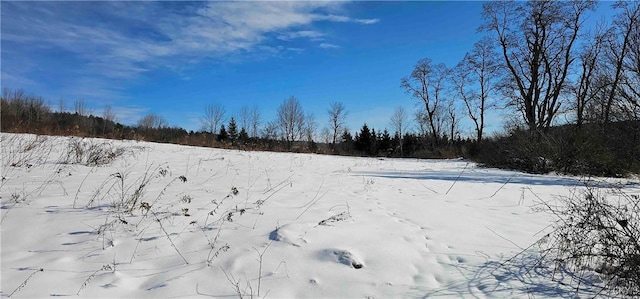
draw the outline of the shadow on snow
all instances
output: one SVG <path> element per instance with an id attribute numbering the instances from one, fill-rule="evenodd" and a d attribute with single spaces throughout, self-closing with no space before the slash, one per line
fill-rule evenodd
<path id="1" fill-rule="evenodd" d="M 366 172 L 354 172 L 354 175 L 363 175 L 373 177 L 396 179 L 438 180 L 447 181 L 471 182 L 489 184 L 507 184 L 539 185 L 548 186 L 556 186 L 577 187 L 585 185 L 606 188 L 621 187 L 620 184 L 611 183 L 590 178 L 566 177 L 551 175 L 543 175 L 529 174 L 517 172 L 499 171 L 477 171 L 477 169 L 470 169 L 464 172 L 441 170 L 435 171 L 431 170 L 415 171 L 388 171 Z"/>
<path id="2" fill-rule="evenodd" d="M 466 265 L 451 265 L 458 268 L 461 273 L 473 273 L 463 281 L 453 282 L 445 285 L 441 288 L 423 294 L 424 298 L 457 296 L 464 297 L 489 297 L 506 298 L 510 297 L 549 298 L 576 298 L 589 297 L 614 298 L 616 294 L 609 294 L 603 291 L 603 285 L 594 273 L 575 273 L 566 268 L 557 268 L 545 261 L 541 261 L 537 253 L 527 252 L 504 262 L 488 261 L 478 266 Z"/>

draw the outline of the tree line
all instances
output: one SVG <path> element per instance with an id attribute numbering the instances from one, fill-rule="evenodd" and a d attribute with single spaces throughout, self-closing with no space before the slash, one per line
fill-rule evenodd
<path id="1" fill-rule="evenodd" d="M 353 135 L 346 126 L 348 112 L 344 104 L 340 102 L 331 103 L 326 111 L 325 126 L 318 133 L 318 122 L 313 114 L 305 114 L 301 104 L 297 98 L 293 96 L 283 101 L 279 108 L 275 119 L 265 123 L 261 122 L 260 112 L 255 106 L 251 108 L 242 107 L 235 115 L 228 115 L 225 106 L 218 104 L 206 106 L 200 120 L 201 129 L 197 131 L 188 131 L 182 128 L 170 126 L 164 117 L 151 113 L 141 117 L 135 125 L 124 125 L 116 121 L 116 116 L 111 107 L 107 106 L 101 116 L 94 115 L 82 99 L 74 102 L 72 110 L 68 112 L 61 103 L 56 110 L 49 106 L 42 97 L 26 93 L 24 90 L 12 90 L 4 88 L 1 98 L 1 129 L 5 132 L 19 132 L 55 135 L 67 135 L 161 142 L 225 148 L 306 152 L 347 155 L 396 157 L 441 157 L 441 154 L 424 152 L 426 142 L 422 135 L 411 132 L 405 132 L 407 117 L 403 109 L 399 107 L 391 120 L 397 130 L 392 134 L 386 129 L 377 131 L 365 125 Z M 458 152 L 450 152 L 449 157 L 459 156 Z"/>

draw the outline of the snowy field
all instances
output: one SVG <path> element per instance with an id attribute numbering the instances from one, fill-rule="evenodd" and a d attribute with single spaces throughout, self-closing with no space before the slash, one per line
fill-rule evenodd
<path id="1" fill-rule="evenodd" d="M 220 297 L 259 297 L 282 298 L 321 297 L 378 298 L 423 297 L 572 297 L 573 288 L 543 276 L 553 270 L 536 264 L 534 250 L 515 256 L 543 236 L 553 217 L 536 209 L 540 200 L 551 201 L 560 196 L 569 196 L 584 184 L 579 178 L 549 175 L 536 175 L 482 168 L 463 160 L 427 160 L 342 157 L 305 154 L 236 151 L 128 141 L 2 134 L 1 233 L 1 295 L 19 298 L 58 296 L 154 298 Z M 636 187 L 635 182 L 613 181 Z"/>

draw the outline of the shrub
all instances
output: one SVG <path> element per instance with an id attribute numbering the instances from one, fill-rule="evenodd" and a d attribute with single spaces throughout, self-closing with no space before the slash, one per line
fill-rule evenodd
<path id="1" fill-rule="evenodd" d="M 589 124 L 579 128 L 574 125 L 568 125 L 553 127 L 547 133 L 537 132 L 533 133 L 516 128 L 501 136 L 485 139 L 483 143 L 469 149 L 467 155 L 475 161 L 486 166 L 493 167 L 511 169 L 532 173 L 547 173 L 552 171 L 577 175 L 620 177 L 640 171 L 640 122 L 622 122 L 611 124 L 603 134 L 603 127 L 596 124 Z"/>
<path id="2" fill-rule="evenodd" d="M 542 257 L 552 262 L 557 269 L 568 269 L 577 275 L 577 283 L 586 282 L 595 276 L 601 278 L 595 283 L 600 283 L 603 291 L 627 297 L 640 296 L 640 196 L 626 193 L 621 189 L 611 189 L 607 192 L 600 191 L 594 187 L 588 187 L 584 192 L 569 198 L 561 198 L 557 204 L 543 203 L 543 209 L 554 214 L 558 218 L 553 225 L 553 230 L 538 243 L 542 249 Z"/>
<path id="3" fill-rule="evenodd" d="M 126 151 L 122 148 L 114 147 L 109 142 L 99 143 L 88 143 L 81 139 L 75 138 L 70 138 L 68 145 L 67 150 L 62 159 L 62 163 L 69 164 L 83 164 L 89 166 L 96 166 L 107 165 L 123 154 Z"/>

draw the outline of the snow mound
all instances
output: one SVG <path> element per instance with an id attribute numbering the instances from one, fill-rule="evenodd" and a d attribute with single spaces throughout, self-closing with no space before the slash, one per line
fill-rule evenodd
<path id="1" fill-rule="evenodd" d="M 321 251 L 319 255 L 321 260 L 331 261 L 336 262 L 352 267 L 356 269 L 361 269 L 364 265 L 361 258 L 351 252 L 347 250 L 337 249 L 326 249 Z"/>
<path id="2" fill-rule="evenodd" d="M 308 241 L 305 237 L 307 233 L 307 231 L 311 226 L 310 224 L 292 223 L 290 224 L 286 224 L 277 228 L 269 234 L 269 240 L 276 241 L 290 244 L 294 246 L 299 247 L 304 244 L 308 243 Z"/>

